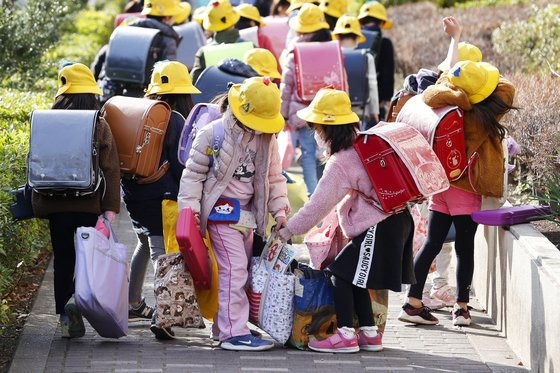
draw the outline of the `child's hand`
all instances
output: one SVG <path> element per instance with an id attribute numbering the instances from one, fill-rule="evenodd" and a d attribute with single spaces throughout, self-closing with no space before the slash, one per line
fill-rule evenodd
<path id="1" fill-rule="evenodd" d="M 281 228 L 285 227 L 287 222 L 287 221 L 286 217 L 282 216 L 276 218 L 276 224 L 274 228 L 275 233 L 276 232 L 279 232 Z"/>
<path id="2" fill-rule="evenodd" d="M 444 32 L 451 37 L 455 39 L 459 39 L 461 35 L 462 31 L 462 27 L 460 23 L 453 17 L 445 17 L 443 20 L 443 24 Z"/>
<path id="3" fill-rule="evenodd" d="M 117 214 L 113 211 L 105 211 L 103 215 L 109 222 L 112 226 L 113 223 L 116 219 Z"/>
<path id="4" fill-rule="evenodd" d="M 278 232 L 278 235 L 282 241 L 286 242 L 291 239 L 292 235 L 293 235 L 286 226 L 285 228 L 281 228 Z"/>
<path id="5" fill-rule="evenodd" d="M 196 223 L 197 229 L 200 230 L 200 215 L 199 213 L 195 213 L 194 215 Z"/>

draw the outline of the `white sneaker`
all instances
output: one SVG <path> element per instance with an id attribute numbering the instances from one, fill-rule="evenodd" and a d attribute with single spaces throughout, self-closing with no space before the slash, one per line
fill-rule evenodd
<path id="1" fill-rule="evenodd" d="M 453 325 L 456 326 L 469 326 L 471 323 L 471 319 L 469 309 L 465 310 L 461 307 L 455 306 L 453 312 L 452 311 L 453 319 Z"/>
<path id="2" fill-rule="evenodd" d="M 443 303 L 447 307 L 451 307 L 455 304 L 456 300 L 455 291 L 451 286 L 447 285 L 437 289 L 432 288 L 430 292 L 430 297 L 439 301 Z"/>

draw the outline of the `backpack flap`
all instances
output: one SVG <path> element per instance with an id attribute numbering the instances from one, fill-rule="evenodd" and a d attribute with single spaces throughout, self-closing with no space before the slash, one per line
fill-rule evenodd
<path id="1" fill-rule="evenodd" d="M 98 111 L 92 110 L 36 110 L 31 113 L 31 124 L 30 143 L 28 159 L 28 185 L 40 194 L 55 195 L 69 195 L 78 196 L 91 194 L 97 190 L 101 181 L 99 169 L 95 135 L 96 124 L 98 119 Z"/>
<path id="2" fill-rule="evenodd" d="M 206 67 L 216 65 L 221 61 L 226 58 L 233 58 L 237 59 L 242 60 L 245 53 L 249 50 L 254 48 L 253 43 L 251 42 L 241 42 L 235 43 L 213 45 L 209 45 L 204 48 L 204 59 Z"/>
<path id="3" fill-rule="evenodd" d="M 344 59 L 344 65 L 349 87 L 349 96 L 353 106 L 364 106 L 367 104 L 369 97 L 368 72 L 368 62 L 367 55 L 368 51 L 364 49 L 357 49 L 353 50 L 347 50 L 343 51 Z"/>
<path id="4" fill-rule="evenodd" d="M 215 120 L 220 118 L 221 116 L 218 105 L 214 104 L 200 103 L 195 105 L 189 114 L 182 131 L 180 137 L 178 152 L 178 159 L 181 164 L 185 165 L 188 159 L 190 151 L 198 130 Z"/>
<path id="5" fill-rule="evenodd" d="M 190 22 L 173 27 L 177 34 L 182 37 L 182 39 L 177 48 L 177 60 L 185 65 L 190 71 L 194 65 L 195 55 L 199 48 L 206 44 L 206 38 L 200 25 L 196 22 Z"/>
<path id="6" fill-rule="evenodd" d="M 218 68 L 217 66 L 209 66 L 204 69 L 195 83 L 195 87 L 200 90 L 201 94 L 192 95 L 193 102 L 196 104 L 211 102 L 217 95 L 228 92 L 228 83 L 232 82 L 235 84 L 241 83 L 247 78 L 244 76 L 231 74 Z"/>

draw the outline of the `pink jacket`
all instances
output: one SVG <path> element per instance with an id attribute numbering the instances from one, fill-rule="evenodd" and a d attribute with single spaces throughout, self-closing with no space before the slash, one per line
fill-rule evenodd
<path id="1" fill-rule="evenodd" d="M 297 93 L 295 66 L 294 56 L 293 52 L 290 52 L 287 57 L 286 63 L 282 68 L 282 80 L 280 86 L 282 103 L 281 104 L 281 113 L 292 130 L 298 129 L 306 126 L 306 122 L 297 117 L 297 111 L 307 107 L 306 104 L 298 100 Z"/>
<path id="2" fill-rule="evenodd" d="M 209 166 L 210 161 L 207 151 L 212 141 L 213 125 L 207 125 L 198 132 L 192 147 L 181 179 L 178 197 L 179 210 L 189 206 L 196 213 L 200 213 L 201 227 L 202 232 L 206 230 L 208 216 L 216 202 L 223 194 L 233 175 L 241 155 L 241 140 L 244 134 L 244 130 L 235 124 L 232 112 L 228 109 L 222 119 L 224 123 L 224 141 L 218 157 L 218 170 L 216 174 Z M 290 209 L 287 195 L 286 180 L 282 174 L 277 142 L 275 135 L 261 134 L 262 140 L 255 159 L 254 194 L 252 204 L 252 210 L 255 215 L 257 223 L 257 232 L 263 236 L 267 224 L 269 212 L 275 217 L 286 216 Z"/>
<path id="3" fill-rule="evenodd" d="M 340 226 L 344 234 L 350 238 L 356 237 L 372 226 L 377 224 L 389 216 L 366 202 L 360 193 L 370 197 L 375 197 L 372 185 L 357 153 L 352 147 L 333 154 L 327 162 L 323 175 L 309 201 L 289 221 L 287 225 L 290 232 L 295 235 L 304 234 L 314 227 L 336 206 Z"/>

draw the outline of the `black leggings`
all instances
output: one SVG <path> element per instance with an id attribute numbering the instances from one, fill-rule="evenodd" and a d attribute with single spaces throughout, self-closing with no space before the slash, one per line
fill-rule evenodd
<path id="1" fill-rule="evenodd" d="M 370 326 L 374 326 L 373 314 L 371 300 L 368 289 L 358 287 L 332 274 L 331 279 L 333 286 L 333 293 L 338 327 L 354 327 L 354 313 L 357 315 L 360 327 Z"/>
<path id="2" fill-rule="evenodd" d="M 456 229 L 455 250 L 457 258 L 457 267 L 456 271 L 458 292 L 457 297 L 457 302 L 468 302 L 474 267 L 474 239 L 478 224 L 473 221 L 470 215 L 460 215 L 452 216 L 436 211 L 430 211 L 429 214 L 427 238 L 424 244 L 414 260 L 414 270 L 417 282 L 411 286 L 407 296 L 422 299 L 423 290 L 430 265 L 441 250 L 450 227 L 453 222 Z"/>

